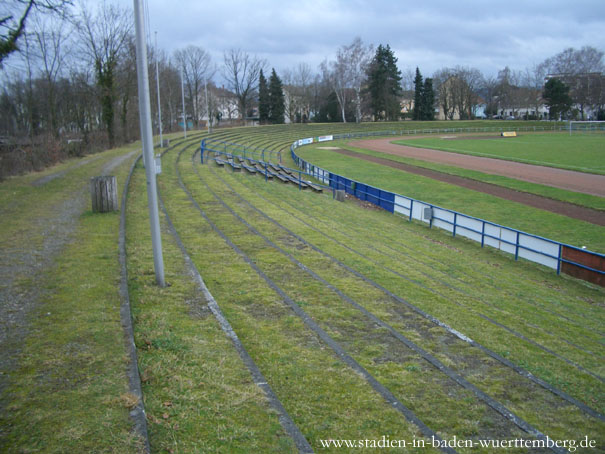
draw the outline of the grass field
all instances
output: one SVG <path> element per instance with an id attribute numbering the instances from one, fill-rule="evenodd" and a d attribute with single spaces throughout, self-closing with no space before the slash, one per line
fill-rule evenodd
<path id="1" fill-rule="evenodd" d="M 126 231 L 130 299 L 152 452 L 198 453 L 297 452 L 279 413 L 268 400 L 262 388 L 268 385 L 315 452 L 349 452 L 344 448 L 326 447 L 325 440 L 421 440 L 433 433 L 445 439 L 534 439 L 544 435 L 561 440 L 594 439 L 599 451 L 605 450 L 605 398 L 603 358 L 604 290 L 535 266 L 377 210 L 364 208 L 351 200 L 339 204 L 328 194 L 317 194 L 252 175 L 231 172 L 212 163 L 201 165 L 197 152 L 202 134 L 192 133 L 186 141 L 177 138 L 164 156 L 158 189 L 167 213 L 161 216 L 167 288 L 154 285 L 143 167 L 137 165 L 128 192 Z M 79 218 L 75 239 L 45 276 L 48 295 L 30 320 L 32 329 L 2 400 L 10 411 L 3 413 L 0 447 L 11 452 L 141 452 L 140 441 L 132 436 L 117 295 L 117 217 L 85 213 Z M 37 240 L 37 227 L 51 206 L 97 171 L 100 165 L 70 172 L 45 191 L 30 188 L 33 177 L 18 177 L 2 184 L 1 210 L 16 218 L 14 226 L 6 216 L 3 251 Z M 355 125 L 305 126 L 217 130 L 215 137 L 277 151 L 286 150 L 293 139 L 337 131 L 356 131 Z M 233 343 L 193 279 L 169 225 L 169 220 L 228 322 L 267 382 L 257 386 Z M 462 449 L 458 453 L 494 452 L 488 448 Z M 419 453 L 438 452 L 429 447 L 406 450 Z M 117 170 L 121 183 L 128 169 L 125 164 Z M 107 154 L 107 159 L 130 151 L 124 148 Z M 22 280 L 23 291 L 38 283 Z M 379 170 L 366 167 L 365 179 Z M 362 125 L 368 131 L 386 125 Z M 354 451 L 376 452 L 370 447 Z"/>
<path id="2" fill-rule="evenodd" d="M 483 140 L 479 138 L 467 139 L 435 137 L 399 140 L 394 143 L 416 147 L 436 149 L 445 151 L 514 161 L 537 165 L 547 166 L 598 174 L 605 174 L 605 134 L 578 134 L 570 135 L 565 133 L 549 134 L 520 133 L 518 137 L 505 139 L 490 137 Z"/>

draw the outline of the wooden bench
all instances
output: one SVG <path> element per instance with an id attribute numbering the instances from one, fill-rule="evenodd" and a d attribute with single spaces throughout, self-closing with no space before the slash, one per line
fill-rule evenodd
<path id="1" fill-rule="evenodd" d="M 233 160 L 229 160 L 228 163 L 230 164 L 234 171 L 241 172 L 242 168 L 240 165 L 236 164 Z"/>
<path id="2" fill-rule="evenodd" d="M 316 192 L 321 193 L 323 192 L 323 188 L 321 186 L 308 182 L 307 183 L 307 184 L 312 190 Z"/>
<path id="3" fill-rule="evenodd" d="M 265 168 L 263 166 L 256 162 L 255 167 L 260 174 L 265 175 L 265 172 L 268 179 L 272 179 L 273 178 L 273 174 L 268 171 L 266 173 Z"/>
<path id="4" fill-rule="evenodd" d="M 257 173 L 257 169 L 246 164 L 247 163 L 242 163 L 241 166 L 247 171 L 252 174 L 256 174 Z"/>
<path id="5" fill-rule="evenodd" d="M 281 171 L 280 175 L 281 175 L 289 180 L 289 181 L 295 185 L 300 186 L 301 189 L 306 189 L 309 187 L 307 183 L 303 181 L 292 175 Z"/>
<path id="6" fill-rule="evenodd" d="M 288 183 L 290 180 L 280 173 L 275 171 L 269 167 L 268 172 L 278 179 L 284 183 Z"/>

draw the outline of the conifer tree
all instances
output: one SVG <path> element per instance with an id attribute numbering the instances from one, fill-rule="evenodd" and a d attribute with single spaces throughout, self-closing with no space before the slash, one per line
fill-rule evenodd
<path id="1" fill-rule="evenodd" d="M 269 117 L 269 122 L 273 124 L 283 124 L 285 121 L 285 99 L 282 86 L 282 81 L 277 75 L 274 69 L 272 69 L 272 73 L 269 82 L 269 104 L 270 108 Z"/>
<path id="2" fill-rule="evenodd" d="M 376 119 L 395 120 L 399 118 L 401 110 L 400 104 L 401 86 L 401 73 L 396 64 L 397 60 L 389 45 L 383 46 L 379 44 L 375 55 L 368 69 L 368 85 L 367 92 L 370 96 L 370 105 Z"/>
<path id="3" fill-rule="evenodd" d="M 549 116 L 551 120 L 557 120 L 563 118 L 564 115 L 568 113 L 571 108 L 572 100 L 569 94 L 570 88 L 565 83 L 560 80 L 555 78 L 551 78 L 545 84 L 542 97 L 549 108 Z"/>
<path id="4" fill-rule="evenodd" d="M 259 120 L 261 124 L 266 124 L 269 119 L 270 109 L 269 90 L 267 84 L 266 78 L 264 76 L 262 68 L 259 75 Z"/>
<path id="5" fill-rule="evenodd" d="M 425 115 L 424 110 L 424 100 L 423 89 L 424 91 L 423 79 L 418 67 L 417 66 L 414 81 L 414 103 L 412 119 L 415 120 L 423 120 Z"/>
<path id="6" fill-rule="evenodd" d="M 433 78 L 426 78 L 424 82 L 422 97 L 422 110 L 423 115 L 422 119 L 425 120 L 431 121 L 435 119 L 435 110 L 434 106 L 435 102 L 435 95 L 433 87 Z"/>

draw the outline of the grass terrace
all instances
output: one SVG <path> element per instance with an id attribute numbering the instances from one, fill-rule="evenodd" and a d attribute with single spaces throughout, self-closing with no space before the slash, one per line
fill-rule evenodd
<path id="1" fill-rule="evenodd" d="M 298 451 L 284 418 L 286 414 L 315 452 L 343 452 L 342 448 L 326 447 L 326 440 L 421 440 L 434 434 L 445 440 L 530 439 L 580 440 L 586 436 L 602 450 L 605 445 L 605 394 L 603 289 L 504 255 L 348 199 L 340 204 L 328 193 L 319 194 L 250 174 L 199 162 L 199 142 L 207 135 L 191 132 L 186 140 L 175 137 L 164 155 L 158 185 L 164 208 L 161 217 L 167 288 L 155 286 L 146 204 L 144 168 L 138 163 L 128 190 L 126 229 L 128 287 L 152 452 L 284 453 Z M 61 452 L 65 449 L 123 453 L 141 451 L 141 441 L 132 435 L 125 370 L 126 358 L 119 316 L 117 249 L 118 216 L 79 216 L 74 242 L 64 250 L 46 276 L 48 289 L 42 305 L 32 312 L 22 352 L 3 396 L 3 450 L 7 452 Z M 1 183 L 0 190 L 15 197 L 2 199 L 2 211 L 18 221 L 3 241 L 3 252 L 44 235 L 35 224 L 47 213 L 36 202 L 37 198 L 56 204 L 98 170 L 100 166 L 76 168 L 37 192 L 29 186 L 34 177 L 20 177 Z M 280 151 L 285 165 L 291 165 L 288 148 L 295 139 L 326 134 L 419 127 L 411 123 L 348 125 L 302 125 L 216 130 L 210 138 Z M 304 146 L 305 158 L 346 175 L 379 181 L 381 186 L 403 184 L 420 199 L 436 197 L 441 190 L 476 207 L 489 220 L 487 201 L 399 173 L 390 175 L 358 161 Z M 226 320 L 265 380 L 261 384 L 253 377 L 235 343 L 194 280 L 171 224 Z M 584 226 L 544 220 L 561 239 L 572 243 Z M 533 216 L 519 207 L 509 206 L 508 221 Z M 121 189 L 131 161 L 125 161 L 117 172 Z M 270 388 L 285 414 L 267 399 L 266 388 Z M 460 448 L 458 453 L 491 452 L 481 448 Z M 130 148 L 108 153 L 107 159 L 129 153 Z M 469 122 L 469 127 L 501 126 L 493 123 Z M 431 448 L 412 448 L 410 452 L 438 452 Z M 33 284 L 22 279 L 23 290 Z M 452 124 L 429 123 L 434 128 Z"/>

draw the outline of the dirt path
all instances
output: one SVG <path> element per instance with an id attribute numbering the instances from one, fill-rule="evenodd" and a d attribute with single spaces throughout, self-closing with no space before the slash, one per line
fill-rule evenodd
<path id="1" fill-rule="evenodd" d="M 368 149 L 394 155 L 401 156 L 474 170 L 485 173 L 499 175 L 558 188 L 599 196 L 605 198 L 605 175 L 598 175 L 572 171 L 497 159 L 474 156 L 428 149 L 423 149 L 389 143 L 394 139 L 389 138 L 357 141 L 348 144 L 356 147 Z"/>
<path id="2" fill-rule="evenodd" d="M 32 236 L 41 235 L 44 239 L 40 248 L 29 244 L 15 244 L 9 249 L 0 250 L 2 258 L 0 265 L 0 393 L 6 385 L 6 373 L 14 366 L 23 341 L 28 332 L 28 324 L 27 317 L 43 298 L 45 290 L 37 284 L 69 243 L 73 240 L 79 217 L 86 209 L 89 203 L 88 181 L 83 179 L 81 188 L 56 202 L 51 210 L 54 214 L 51 218 L 33 219 L 30 231 Z M 99 174 L 107 175 L 139 151 L 134 151 L 124 155 L 115 157 L 105 164 Z M 85 162 L 84 164 L 92 164 L 102 157 L 101 155 Z M 64 177 L 75 167 L 71 167 L 56 177 Z"/>
<path id="3" fill-rule="evenodd" d="M 533 194 L 517 191 L 493 184 L 481 182 L 432 170 L 406 164 L 387 159 L 362 154 L 346 150 L 333 150 L 334 152 L 387 166 L 408 172 L 428 177 L 437 180 L 496 196 L 505 199 L 588 222 L 598 225 L 605 226 L 605 212 L 583 207 L 573 204 L 555 200 Z M 352 146 L 368 148 L 367 142 L 371 141 L 350 143 Z"/>

